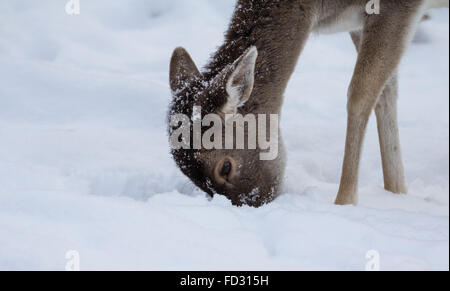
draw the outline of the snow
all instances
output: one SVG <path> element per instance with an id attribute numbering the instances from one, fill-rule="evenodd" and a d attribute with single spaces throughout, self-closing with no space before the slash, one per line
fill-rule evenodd
<path id="1" fill-rule="evenodd" d="M 79 252 L 81 270 L 364 270 L 367 263 L 366 254 L 373 249 L 379 253 L 381 270 L 449 270 L 449 33 L 448 10 L 433 11 L 431 20 L 421 24 L 421 33 L 427 41 L 411 46 L 400 68 L 400 125 L 404 159 L 410 194 L 399 196 L 384 191 L 376 126 L 372 116 L 366 140 L 360 178 L 360 206 L 337 207 L 332 203 L 337 192 L 344 147 L 346 116 L 346 93 L 356 57 L 350 38 L 344 34 L 311 37 L 287 90 L 282 120 L 282 128 L 288 152 L 285 193 L 271 204 L 258 209 L 233 207 L 228 200 L 219 196 L 210 201 L 181 174 L 170 157 L 165 123 L 170 95 L 168 84 L 168 64 L 173 48 L 182 45 L 190 52 L 199 65 L 204 65 L 212 52 L 220 44 L 234 5 L 234 0 L 177 0 L 81 1 L 81 15 L 66 15 L 64 1 L 2 0 L 0 4 L 0 194 L 0 270 L 64 270 L 67 262 L 65 255 L 71 249 Z"/>

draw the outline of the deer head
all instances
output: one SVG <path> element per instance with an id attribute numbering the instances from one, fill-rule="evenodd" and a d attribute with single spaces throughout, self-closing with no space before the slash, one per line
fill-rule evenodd
<path id="1" fill-rule="evenodd" d="M 229 64 L 214 77 L 205 78 L 200 72 L 187 52 L 182 48 L 177 48 L 173 54 L 170 66 L 170 82 L 173 98 L 169 113 L 169 133 L 171 137 L 175 131 L 182 131 L 187 132 L 194 136 L 195 119 L 213 115 L 221 121 L 222 135 L 214 138 L 220 139 L 219 144 L 225 139 L 227 134 L 224 128 L 227 121 L 227 117 L 240 112 L 251 98 L 259 98 L 254 94 L 255 78 L 255 68 L 258 55 L 257 47 L 250 47 L 235 61 Z M 248 205 L 258 207 L 273 200 L 280 190 L 282 173 L 282 154 L 271 160 L 261 160 L 261 150 L 258 146 L 256 149 L 208 149 L 203 146 L 195 147 L 194 137 L 187 142 L 187 147 L 172 149 L 172 154 L 181 171 L 197 186 L 210 195 L 219 194 L 223 195 L 230 199 L 234 205 Z M 180 124 L 172 119 L 176 115 L 184 115 L 188 122 Z M 209 127 L 202 126 L 200 131 L 204 133 Z M 200 112 L 195 112 L 194 107 L 201 108 Z M 248 127 L 245 132 L 246 138 L 248 133 Z M 276 139 L 278 144 L 278 131 Z"/>

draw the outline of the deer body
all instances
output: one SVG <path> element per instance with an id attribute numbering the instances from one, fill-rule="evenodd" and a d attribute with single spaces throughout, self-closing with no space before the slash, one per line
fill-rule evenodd
<path id="1" fill-rule="evenodd" d="M 272 0 L 263 1 L 249 0 L 239 0 L 223 44 L 213 56 L 209 63 L 201 73 L 183 48 L 176 49 L 172 57 L 170 76 L 174 98 L 169 116 L 182 113 L 192 117 L 192 106 L 202 106 L 203 115 L 215 113 L 223 117 L 227 114 L 280 114 L 285 90 L 305 43 L 311 33 L 330 33 L 349 31 L 359 54 L 348 96 L 348 121 L 346 147 L 341 183 L 336 204 L 357 204 L 357 187 L 359 163 L 366 126 L 371 112 L 375 109 L 377 117 L 386 189 L 395 193 L 407 193 L 401 156 L 396 112 L 397 86 L 396 72 L 402 56 L 423 13 L 430 8 L 448 6 L 448 0 L 381 0 L 380 14 L 370 15 L 366 13 L 367 0 L 292 0 L 288 1 Z M 280 154 L 274 161 L 259 161 L 258 150 L 173 150 L 174 157 L 181 170 L 198 186 L 211 195 L 218 193 L 226 196 L 236 205 L 248 204 L 256 207 L 271 201 L 281 192 L 285 161 L 281 135 L 279 135 Z"/>

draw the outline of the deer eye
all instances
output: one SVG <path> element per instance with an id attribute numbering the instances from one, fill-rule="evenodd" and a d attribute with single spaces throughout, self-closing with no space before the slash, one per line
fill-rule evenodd
<path id="1" fill-rule="evenodd" d="M 237 166 L 236 168 L 236 163 L 234 159 L 230 157 L 224 157 L 218 162 L 217 163 L 214 169 L 214 178 L 216 182 L 220 185 L 227 185 L 229 186 L 233 179 L 233 178 L 236 174 Z"/>
<path id="2" fill-rule="evenodd" d="M 225 161 L 222 166 L 222 168 L 220 172 L 220 175 L 223 177 L 228 177 L 230 174 L 232 170 L 232 165 L 230 161 Z"/>

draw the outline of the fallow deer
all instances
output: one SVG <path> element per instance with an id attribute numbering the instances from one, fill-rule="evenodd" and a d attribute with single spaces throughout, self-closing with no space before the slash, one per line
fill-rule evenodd
<path id="1" fill-rule="evenodd" d="M 375 108 L 380 142 L 385 189 L 398 194 L 407 192 L 400 148 L 399 133 L 397 118 L 397 69 L 407 46 L 414 35 L 415 29 L 425 12 L 432 8 L 449 7 L 449 0 L 384 0 L 378 1 L 358 0 L 238 0 L 225 40 L 203 71 L 199 71 L 187 51 L 180 47 L 174 51 L 170 66 L 170 84 L 173 94 L 169 115 L 180 114 L 193 116 L 193 106 L 201 106 L 203 115 L 215 113 L 224 118 L 225 114 L 280 114 L 285 89 L 310 33 L 326 33 L 349 32 L 359 54 L 348 94 L 348 121 L 345 154 L 340 185 L 336 201 L 338 205 L 357 204 L 358 174 L 363 141 L 370 114 Z M 285 162 L 285 157 L 281 133 L 278 137 L 280 155 L 273 161 L 260 161 L 259 150 L 239 150 L 173 149 L 172 153 L 178 166 L 197 186 L 210 195 L 221 194 L 229 198 L 234 205 L 248 205 L 258 207 L 275 199 L 282 190 Z M 379 1 L 378 13 L 368 14 L 367 7 Z M 177 128 L 172 124 L 169 128 L 169 135 Z"/>

